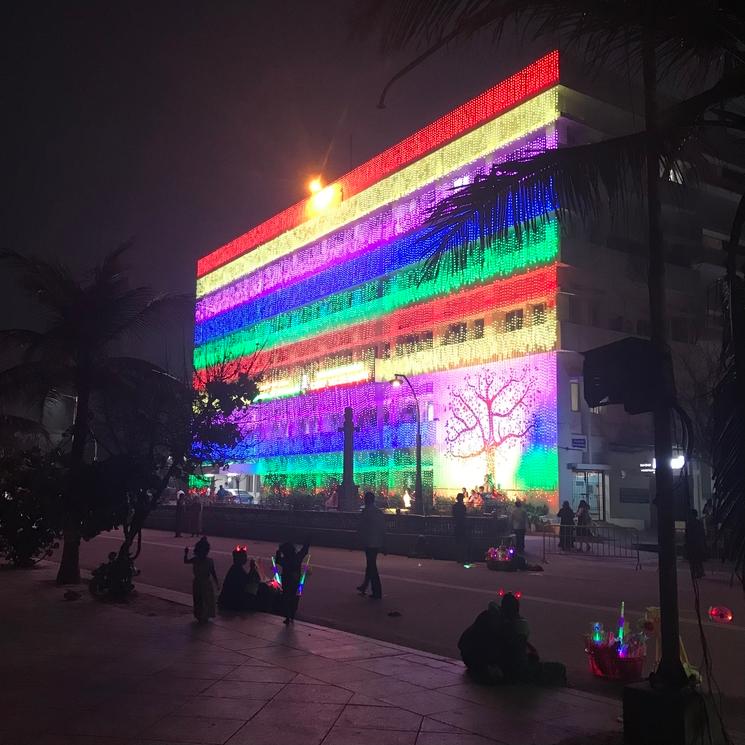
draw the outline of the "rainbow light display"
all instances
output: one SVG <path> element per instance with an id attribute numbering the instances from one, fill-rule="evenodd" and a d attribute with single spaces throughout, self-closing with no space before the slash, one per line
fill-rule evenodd
<path id="1" fill-rule="evenodd" d="M 550 218 L 520 242 L 511 234 L 504 239 L 480 241 L 476 224 L 470 232 L 466 266 L 445 261 L 436 277 L 423 278 L 424 261 L 432 249 L 423 227 L 430 208 L 455 188 L 500 162 L 557 145 L 555 123 L 558 118 L 558 53 L 553 52 L 328 186 L 329 199 L 306 199 L 200 260 L 198 270 L 194 363 L 197 372 L 228 359 L 263 371 L 259 399 L 237 420 L 246 437 L 226 455 L 230 460 L 254 462 L 258 474 L 291 488 L 322 488 L 341 478 L 343 441 L 340 430 L 345 406 L 352 406 L 358 427 L 355 437 L 355 477 L 361 487 L 402 492 L 413 487 L 416 409 L 409 389 L 390 386 L 395 374 L 407 374 L 417 392 L 421 408 L 424 480 L 437 494 L 453 496 L 461 487 L 486 484 L 556 503 L 558 477 L 556 387 L 558 225 Z M 510 224 L 553 212 L 550 194 L 536 193 L 529 211 L 507 216 Z"/>

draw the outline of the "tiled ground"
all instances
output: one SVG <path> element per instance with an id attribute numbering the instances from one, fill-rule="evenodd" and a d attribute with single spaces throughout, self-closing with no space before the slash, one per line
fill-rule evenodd
<path id="1" fill-rule="evenodd" d="M 53 585 L 49 568 L 27 572 L 0 571 L 3 603 L 0 630 L 0 745 L 276 745 L 487 745 L 492 744 L 547 745 L 581 732 L 620 731 L 620 705 L 608 699 L 571 690 L 487 689 L 473 685 L 463 674 L 463 666 L 450 660 L 341 632 L 298 622 L 287 630 L 278 618 L 262 615 L 222 618 L 202 629 L 193 624 L 188 608 L 144 593 L 133 605 L 118 608 L 94 602 L 85 593 L 76 601 L 64 601 L 62 591 Z"/>

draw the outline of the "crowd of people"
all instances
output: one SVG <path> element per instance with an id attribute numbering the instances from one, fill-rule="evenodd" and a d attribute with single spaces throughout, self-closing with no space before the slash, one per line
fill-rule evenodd
<path id="1" fill-rule="evenodd" d="M 188 547 L 184 549 L 183 562 L 192 566 L 193 580 L 193 614 L 201 625 L 215 617 L 217 607 L 230 612 L 262 611 L 282 614 L 286 625 L 291 625 L 294 621 L 308 565 L 310 540 L 298 549 L 292 542 L 284 542 L 279 546 L 273 559 L 274 574 L 266 576 L 260 562 L 250 557 L 246 546 L 236 546 L 232 553 L 232 564 L 220 586 L 207 537 L 201 536 L 191 552 Z M 527 622 L 520 614 L 519 599 L 508 592 L 499 604 L 491 603 L 463 633 L 458 643 L 462 658 L 470 674 L 478 681 L 487 684 L 522 682 L 555 685 L 565 684 L 565 667 L 558 663 L 542 663 L 536 650 L 528 641 L 529 629 Z M 377 565 L 378 554 L 385 549 L 386 534 L 384 512 L 375 505 L 375 495 L 368 491 L 364 496 L 364 508 L 360 514 L 358 529 L 359 544 L 365 553 L 365 573 L 357 591 L 364 596 L 371 590 L 370 599 L 382 600 L 382 585 Z M 467 535 L 465 520 L 466 509 L 462 493 L 453 508 L 456 526 L 456 537 Z M 513 511 L 513 524 L 525 526 L 519 502 Z"/>
<path id="2" fill-rule="evenodd" d="M 572 551 L 577 545 L 577 550 L 590 552 L 591 548 L 590 544 L 592 520 L 589 505 L 583 498 L 578 504 L 576 512 L 572 509 L 568 501 L 564 501 L 562 506 L 558 513 L 560 521 L 559 546 L 562 551 Z"/>

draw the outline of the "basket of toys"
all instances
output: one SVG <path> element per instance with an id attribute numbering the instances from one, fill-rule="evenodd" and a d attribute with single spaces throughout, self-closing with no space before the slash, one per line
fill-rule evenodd
<path id="1" fill-rule="evenodd" d="M 502 546 L 489 548 L 486 553 L 485 558 L 487 568 L 496 571 L 516 571 L 515 561 L 515 551 L 514 547 L 508 547 L 501 545 Z"/>
<path id="2" fill-rule="evenodd" d="M 624 617 L 624 603 L 622 603 L 617 632 L 604 630 L 601 622 L 594 623 L 590 634 L 585 635 L 585 651 L 588 656 L 590 670 L 594 676 L 625 682 L 632 682 L 642 679 L 644 664 L 646 657 L 646 637 L 643 626 L 636 632 L 631 631 Z"/>

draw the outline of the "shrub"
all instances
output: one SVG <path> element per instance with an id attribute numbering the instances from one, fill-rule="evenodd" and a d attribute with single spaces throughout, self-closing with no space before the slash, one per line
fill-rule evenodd
<path id="1" fill-rule="evenodd" d="M 37 450 L 5 457 L 0 460 L 0 556 L 19 567 L 27 567 L 51 554 L 58 546 L 57 542 L 61 534 L 61 519 L 59 485 L 62 481 L 62 473 L 55 463 L 45 458 Z"/>

